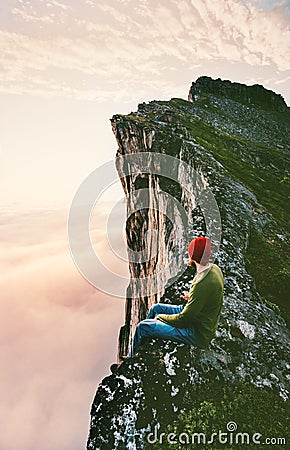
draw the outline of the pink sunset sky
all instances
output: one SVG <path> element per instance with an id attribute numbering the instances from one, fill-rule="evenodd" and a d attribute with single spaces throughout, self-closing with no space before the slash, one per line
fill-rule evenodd
<path id="1" fill-rule="evenodd" d="M 110 364 L 115 361 L 118 332 L 124 318 L 124 300 L 99 291 L 87 282 L 78 271 L 71 257 L 67 239 L 67 217 L 74 194 L 85 177 L 97 167 L 114 158 L 117 146 L 108 121 L 114 113 L 127 113 L 136 109 L 138 103 L 155 99 L 186 98 L 192 81 L 203 75 L 251 84 L 258 83 L 283 95 L 288 105 L 290 98 L 289 3 L 285 1 L 203 0 L 7 0 L 0 5 L 0 154 L 1 174 L 0 223 L 1 311 L 0 344 L 1 365 L 0 450 L 84 450 L 88 431 L 90 406 L 99 381 L 108 374 Z M 122 198 L 121 188 L 117 181 L 95 206 L 92 223 L 94 242 L 100 256 L 110 265 L 110 269 L 125 276 L 128 266 L 109 250 L 106 243 L 106 219 L 114 204 Z M 123 246 L 123 223 L 120 218 L 113 231 Z"/>

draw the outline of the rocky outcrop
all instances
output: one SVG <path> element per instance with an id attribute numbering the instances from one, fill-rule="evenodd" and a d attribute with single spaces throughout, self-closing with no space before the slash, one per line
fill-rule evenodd
<path id="1" fill-rule="evenodd" d="M 147 342 L 138 355 L 122 364 L 116 373 L 104 379 L 97 391 L 92 407 L 88 449 L 146 448 L 145 437 L 156 424 L 166 426 L 184 406 L 192 391 L 212 383 L 245 384 L 268 390 L 286 400 L 289 395 L 289 331 L 285 322 L 289 317 L 289 308 L 286 300 L 289 283 L 289 261 L 287 251 L 289 244 L 288 214 L 285 204 L 289 191 L 289 160 L 288 133 L 289 111 L 282 97 L 259 86 L 248 87 L 243 85 L 201 77 L 190 88 L 189 101 L 174 99 L 139 105 L 137 112 L 124 116 L 117 115 L 112 118 L 112 125 L 118 144 L 117 156 L 147 152 L 169 155 L 194 167 L 200 175 L 199 189 L 203 191 L 209 187 L 218 205 L 222 226 L 221 242 L 216 261 L 225 274 L 225 289 L 224 304 L 217 336 L 208 350 L 199 350 L 170 342 Z M 126 304 L 126 322 L 120 333 L 119 354 L 126 354 L 135 325 L 146 316 L 149 306 L 158 301 L 178 304 L 181 291 L 187 289 L 193 276 L 191 269 L 185 268 L 184 253 L 187 235 L 178 232 L 178 223 L 170 223 L 166 215 L 160 212 L 160 197 L 165 211 L 170 198 L 160 194 L 167 193 L 179 200 L 187 214 L 190 238 L 207 233 L 204 213 L 193 193 L 184 187 L 191 183 L 184 171 L 178 170 L 177 182 L 149 171 L 128 177 L 121 166 L 117 166 L 125 193 L 135 193 L 133 204 L 144 187 L 149 191 L 150 207 L 133 212 L 128 219 L 126 227 L 128 246 L 136 252 L 143 249 L 146 232 L 157 229 L 159 244 L 157 254 L 145 261 L 137 259 L 129 264 L 131 277 L 145 277 L 165 267 L 166 263 L 181 268 L 180 273 L 173 281 L 165 276 L 153 295 L 145 295 L 131 288 Z"/>
<path id="2" fill-rule="evenodd" d="M 247 86 L 243 84 L 230 82 L 232 81 L 218 79 L 214 80 L 209 77 L 204 76 L 199 78 L 196 82 L 193 82 L 189 92 L 188 101 L 196 101 L 200 96 L 209 94 L 222 97 L 242 103 L 248 104 L 253 107 L 280 112 L 287 112 L 287 106 L 282 96 L 277 94 L 270 90 L 265 89 L 263 86 L 257 84 L 252 86 Z"/>

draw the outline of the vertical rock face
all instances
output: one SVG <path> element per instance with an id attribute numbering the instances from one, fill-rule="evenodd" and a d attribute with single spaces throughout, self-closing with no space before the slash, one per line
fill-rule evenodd
<path id="1" fill-rule="evenodd" d="M 201 188 L 210 187 L 219 208 L 222 224 L 222 239 L 216 262 L 225 274 L 224 304 L 217 335 L 208 350 L 198 350 L 176 343 L 148 342 L 134 358 L 123 363 L 116 373 L 105 379 L 98 388 L 91 412 L 91 422 L 88 449 L 144 448 L 145 435 L 157 424 L 165 424 L 178 412 L 191 391 L 214 382 L 235 384 L 242 382 L 260 389 L 268 389 L 285 399 L 289 396 L 289 333 L 285 321 L 289 321 L 289 307 L 287 301 L 289 290 L 289 211 L 286 204 L 289 193 L 289 111 L 282 97 L 257 85 L 250 87 L 241 84 L 201 77 L 191 87 L 188 101 L 177 99 L 140 104 L 137 112 L 124 116 L 117 115 L 112 118 L 112 126 L 118 145 L 117 156 L 146 152 L 166 154 L 192 166 L 200 174 Z M 144 188 L 148 189 L 150 207 L 136 211 L 128 218 L 126 228 L 128 247 L 137 252 L 151 243 L 153 257 L 147 260 L 130 262 L 131 277 L 145 277 L 156 272 L 162 273 L 167 263 L 177 272 L 181 267 L 180 276 L 170 285 L 168 275 L 162 276 L 153 294 L 143 296 L 131 289 L 126 304 L 126 321 L 120 332 L 119 353 L 126 355 L 132 334 L 138 322 L 144 318 L 150 305 L 158 301 L 178 304 L 181 291 L 188 289 L 193 274 L 190 268 L 185 270 L 184 249 L 187 243 L 184 234 L 179 232 L 178 211 L 173 225 L 160 210 L 165 211 L 169 200 L 159 194 L 165 192 L 176 198 L 183 206 L 189 219 L 191 238 L 207 233 L 203 211 L 184 187 L 189 183 L 186 173 L 179 171 L 177 182 L 153 173 L 140 173 L 125 177 L 123 167 L 117 167 L 125 194 L 135 193 L 135 200 Z M 150 229 L 158 232 L 158 253 L 154 254 L 155 241 L 144 239 Z"/>
<path id="2" fill-rule="evenodd" d="M 148 286 L 148 292 L 152 287 L 153 295 L 143 295 L 133 285 L 133 291 L 126 303 L 126 321 L 120 332 L 119 345 L 119 355 L 126 355 L 136 326 L 140 320 L 144 319 L 151 305 L 159 301 L 164 292 L 164 286 L 169 277 L 164 271 L 170 260 L 171 272 L 178 272 L 179 268 L 183 262 L 184 256 L 182 252 L 183 242 L 178 230 L 182 225 L 178 220 L 178 211 L 173 209 L 171 213 L 175 219 L 173 225 L 162 211 L 167 211 L 170 200 L 159 195 L 165 192 L 181 200 L 182 195 L 184 196 L 183 203 L 186 202 L 186 193 L 181 190 L 179 185 L 153 173 L 139 173 L 131 177 L 125 176 L 122 167 L 118 167 L 119 175 L 126 194 L 134 192 L 136 201 L 130 199 L 130 208 L 134 211 L 127 220 L 126 229 L 127 240 L 129 248 L 136 252 L 140 252 L 145 247 L 151 247 L 148 257 L 144 262 L 141 255 L 136 261 L 129 264 L 130 273 L 133 278 L 142 278 L 147 277 L 154 273 L 158 273 L 157 280 L 157 286 Z M 182 147 L 182 140 L 179 136 L 169 135 L 165 132 L 160 133 L 157 129 L 158 137 L 154 135 L 156 130 L 140 127 L 140 123 L 145 124 L 143 118 L 134 119 L 114 116 L 112 120 L 112 125 L 119 147 L 117 155 L 128 155 L 140 152 L 162 152 L 170 155 L 179 158 Z M 137 210 L 138 191 L 144 188 L 148 190 L 150 208 Z M 147 232 L 157 231 L 157 241 L 149 238 L 149 242 L 144 240 Z M 171 248 L 173 244 L 173 239 L 175 248 L 174 259 L 171 254 Z M 176 174 L 180 181 L 182 175 Z"/>

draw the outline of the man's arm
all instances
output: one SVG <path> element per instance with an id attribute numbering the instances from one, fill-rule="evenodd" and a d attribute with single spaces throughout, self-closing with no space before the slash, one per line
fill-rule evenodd
<path id="1" fill-rule="evenodd" d="M 194 323 L 194 319 L 204 306 L 204 299 L 203 290 L 201 286 L 202 282 L 194 285 L 190 292 L 189 300 L 182 312 L 178 314 L 174 314 L 170 315 L 166 314 L 159 314 L 156 318 L 166 323 L 178 328 L 185 328 L 190 326 Z"/>

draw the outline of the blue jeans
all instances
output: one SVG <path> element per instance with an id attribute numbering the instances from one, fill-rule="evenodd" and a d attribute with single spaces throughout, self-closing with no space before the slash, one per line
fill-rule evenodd
<path id="1" fill-rule="evenodd" d="M 178 328 L 165 323 L 155 318 L 159 314 L 178 314 L 183 310 L 184 306 L 182 305 L 172 305 L 157 303 L 152 306 L 147 314 L 147 318 L 138 324 L 133 338 L 131 348 L 128 355 L 128 359 L 137 353 L 143 338 L 146 337 L 161 338 L 167 340 L 171 340 L 181 342 L 192 345 L 197 345 L 197 338 L 195 330 L 193 326 L 186 328 Z"/>

